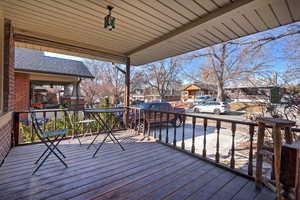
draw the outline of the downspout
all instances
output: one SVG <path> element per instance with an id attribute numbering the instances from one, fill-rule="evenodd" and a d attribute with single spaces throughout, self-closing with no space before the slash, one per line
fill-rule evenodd
<path id="1" fill-rule="evenodd" d="M 79 101 L 79 86 L 82 80 L 79 76 L 79 81 L 77 81 L 76 86 L 76 98 L 78 104 Z"/>

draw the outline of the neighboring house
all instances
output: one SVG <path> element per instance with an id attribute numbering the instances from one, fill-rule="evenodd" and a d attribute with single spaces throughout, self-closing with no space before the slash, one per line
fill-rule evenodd
<path id="1" fill-rule="evenodd" d="M 232 82 L 227 86 L 226 85 L 225 90 L 226 96 L 236 101 L 243 102 L 268 102 L 270 101 L 271 93 L 272 89 L 278 88 L 278 93 L 282 94 L 285 92 L 285 88 L 280 87 L 278 86 L 276 78 L 271 79 L 273 80 L 267 79 L 258 79 L 254 77 L 250 77 L 250 78 Z"/>
<path id="2" fill-rule="evenodd" d="M 208 95 L 213 96 L 217 95 L 216 94 L 216 88 L 214 85 L 197 82 L 195 82 L 195 83 L 187 85 L 182 91 L 182 100 L 185 101 L 189 99 L 194 99 L 198 96 Z"/>
<path id="3" fill-rule="evenodd" d="M 145 101 L 144 89 L 140 88 L 136 88 L 132 90 L 131 93 L 131 101 Z"/>
<path id="4" fill-rule="evenodd" d="M 80 104 L 84 103 L 82 98 L 79 93 L 79 84 L 81 79 L 86 78 L 94 78 L 85 65 L 81 62 L 67 59 L 45 56 L 44 52 L 20 48 L 15 48 L 15 69 L 14 67 L 16 91 L 15 92 L 15 110 L 26 110 L 31 107 L 40 108 L 52 108 L 56 107 L 60 104 L 66 103 L 73 104 Z"/>
<path id="5" fill-rule="evenodd" d="M 136 101 L 136 100 L 140 101 L 149 102 L 153 101 L 157 101 L 161 100 L 161 98 L 157 90 L 158 89 L 148 87 L 147 88 L 141 89 L 134 89 L 134 91 L 132 91 L 131 98 L 132 101 Z M 163 100 L 170 101 L 179 101 L 181 98 L 181 91 L 176 89 L 171 89 L 171 90 L 167 92 Z"/>

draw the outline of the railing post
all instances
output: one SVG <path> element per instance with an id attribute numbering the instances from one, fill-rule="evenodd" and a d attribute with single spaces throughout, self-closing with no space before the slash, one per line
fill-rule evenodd
<path id="1" fill-rule="evenodd" d="M 166 130 L 166 138 L 165 141 L 167 145 L 169 141 L 169 113 L 167 113 L 167 120 L 166 127 L 167 125 Z"/>
<path id="2" fill-rule="evenodd" d="M 272 128 L 272 132 L 274 139 L 274 154 L 275 160 L 274 158 L 275 174 L 275 178 L 277 198 L 280 199 L 281 192 L 280 189 L 281 188 L 280 183 L 280 176 L 281 158 L 281 148 L 282 142 L 281 144 L 282 139 L 281 136 L 281 132 L 280 127 L 273 126 L 275 127 Z"/>
<path id="3" fill-rule="evenodd" d="M 284 200 L 292 200 L 299 199 L 300 195 L 297 187 L 298 183 L 299 169 L 299 148 L 298 148 L 293 145 L 292 145 L 287 144 L 282 146 L 282 154 L 281 166 L 280 181 L 282 185 L 283 192 L 282 193 Z M 299 144 L 294 145 L 298 147 Z"/>
<path id="4" fill-rule="evenodd" d="M 181 116 L 183 117 L 182 120 L 183 120 L 182 123 L 183 123 L 182 126 L 182 141 L 181 148 L 184 149 L 185 149 L 185 116 Z"/>
<path id="5" fill-rule="evenodd" d="M 43 132 L 45 132 L 46 128 L 46 120 L 45 122 L 46 117 L 46 113 L 47 112 L 43 111 L 43 119 L 44 117 L 43 126 Z"/>
<path id="6" fill-rule="evenodd" d="M 14 112 L 13 115 L 13 129 L 12 142 L 11 146 L 13 147 L 18 145 L 19 143 L 19 139 L 20 133 L 19 129 L 20 119 L 20 113 L 16 112 Z"/>
<path id="7" fill-rule="evenodd" d="M 140 133 L 141 129 L 140 131 L 141 119 L 141 109 L 138 109 L 138 133 Z"/>
<path id="8" fill-rule="evenodd" d="M 216 148 L 216 152 L 215 159 L 218 164 L 219 162 L 220 155 L 219 152 L 219 140 L 220 130 L 221 124 L 220 120 L 217 120 L 216 126 L 217 130 L 217 137 Z"/>
<path id="9" fill-rule="evenodd" d="M 196 118 L 194 115 L 192 118 L 192 143 L 191 152 L 194 153 L 195 153 L 195 130 Z"/>
<path id="10" fill-rule="evenodd" d="M 137 111 L 138 110 L 134 109 L 134 124 L 133 131 L 136 132 L 137 128 L 136 130 L 137 124 Z M 133 111 L 132 109 L 131 112 Z M 132 123 L 132 122 L 131 121 L 131 123 Z"/>
<path id="11" fill-rule="evenodd" d="M 272 133 L 274 144 L 274 168 L 275 178 L 277 199 L 281 200 L 281 186 L 280 182 L 281 164 L 281 152 L 282 144 L 281 129 L 285 129 L 286 127 L 290 127 L 294 126 L 297 122 L 282 119 L 270 118 L 259 118 L 258 121 L 261 127 L 262 126 L 271 126 L 272 128 Z M 257 185 L 260 186 L 262 181 L 262 174 L 261 176 L 262 168 L 262 156 L 257 156 L 260 158 L 256 164 L 257 164 L 257 169 L 259 169 L 259 173 L 258 171 L 256 179 L 257 181 Z M 261 154 L 260 150 L 261 151 L 263 143 L 263 138 L 264 134 L 260 130 L 259 132 L 257 148 L 257 154 Z"/>
<path id="12" fill-rule="evenodd" d="M 256 180 L 256 186 L 257 188 L 261 188 L 262 184 L 262 169 L 263 157 L 261 153 L 260 152 L 262 149 L 264 140 L 265 126 L 263 123 L 259 123 L 258 129 L 257 144 L 256 161 L 256 177 L 255 182 Z"/>
<path id="13" fill-rule="evenodd" d="M 162 135 L 162 118 L 164 113 L 161 112 L 160 115 L 159 128 L 159 141 L 161 141 L 162 137 L 161 133 Z"/>
<path id="14" fill-rule="evenodd" d="M 154 134 L 153 132 L 154 139 L 156 139 L 157 129 L 155 125 L 154 130 Z M 155 110 L 154 112 L 154 122 L 156 126 L 156 124 L 157 113 Z"/>
<path id="15" fill-rule="evenodd" d="M 31 132 L 31 142 L 35 141 L 34 140 L 34 131 L 35 133 L 34 127 L 34 123 L 32 117 L 31 119 L 31 130 L 30 128 Z"/>
<path id="16" fill-rule="evenodd" d="M 234 159 L 235 153 L 235 141 L 234 141 L 236 129 L 236 123 L 232 123 L 232 128 L 231 126 L 232 132 L 232 140 L 231 155 L 231 159 L 230 166 L 231 168 L 235 168 L 235 157 Z"/>
<path id="17" fill-rule="evenodd" d="M 248 174 L 249 176 L 253 176 L 253 143 L 254 129 L 254 125 L 250 125 L 249 128 L 250 141 L 249 154 L 248 169 Z"/>
<path id="18" fill-rule="evenodd" d="M 57 128 L 57 121 L 56 123 L 57 119 L 57 111 L 54 111 L 54 121 L 55 119 L 54 126 L 55 131 Z"/>
<path id="19" fill-rule="evenodd" d="M 206 156 L 206 141 L 207 127 L 207 122 L 208 122 L 206 118 L 205 118 L 203 122 L 204 132 L 203 147 L 203 154 L 202 152 L 204 159 Z"/>
<path id="20" fill-rule="evenodd" d="M 147 124 L 146 125 L 147 120 L 146 119 L 147 115 L 146 114 L 146 110 L 143 110 L 143 136 L 147 135 L 146 134 L 146 126 Z"/>
<path id="21" fill-rule="evenodd" d="M 147 111 L 148 115 L 148 140 L 150 140 L 150 138 L 151 132 L 150 134 L 151 130 L 150 131 L 151 128 L 151 122 L 150 124 L 151 116 L 151 112 L 149 111 Z"/>
<path id="22" fill-rule="evenodd" d="M 67 111 L 64 111 L 64 127 L 66 130 L 67 126 Z"/>
<path id="23" fill-rule="evenodd" d="M 172 127 L 174 128 L 173 139 L 173 146 L 176 147 L 177 140 L 176 136 L 177 138 L 177 131 L 176 133 L 177 129 L 176 124 Z M 177 114 L 175 114 L 174 118 L 175 116 L 175 121 L 177 118 Z"/>

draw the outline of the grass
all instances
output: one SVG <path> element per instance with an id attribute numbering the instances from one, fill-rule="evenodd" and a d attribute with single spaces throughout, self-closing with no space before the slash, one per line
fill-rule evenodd
<path id="1" fill-rule="evenodd" d="M 230 110 L 235 111 L 243 111 L 253 113 L 260 113 L 264 111 L 264 106 L 263 104 L 255 103 L 247 103 L 237 102 L 233 102 L 235 103 L 230 103 Z"/>

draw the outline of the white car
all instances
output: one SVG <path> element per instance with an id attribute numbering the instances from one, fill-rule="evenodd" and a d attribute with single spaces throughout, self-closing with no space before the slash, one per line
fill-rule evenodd
<path id="1" fill-rule="evenodd" d="M 199 105 L 197 105 L 193 107 L 193 111 L 196 113 L 204 112 L 211 113 L 219 114 L 228 112 L 229 110 L 229 105 L 227 103 L 223 102 L 206 102 Z"/>
<path id="2" fill-rule="evenodd" d="M 212 98 L 209 96 L 198 96 L 194 99 L 194 103 L 196 104 L 200 104 L 207 101 L 210 101 L 208 100 Z"/>

